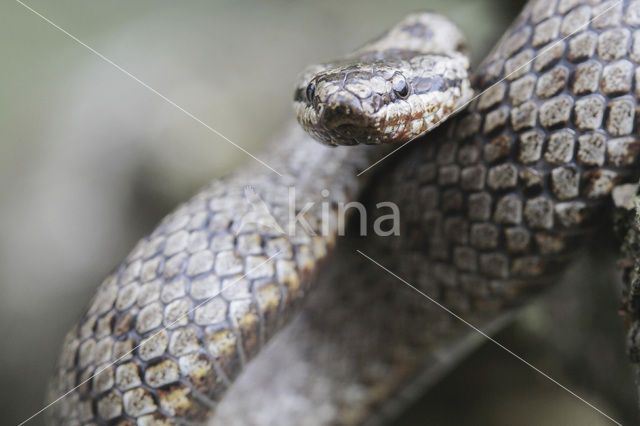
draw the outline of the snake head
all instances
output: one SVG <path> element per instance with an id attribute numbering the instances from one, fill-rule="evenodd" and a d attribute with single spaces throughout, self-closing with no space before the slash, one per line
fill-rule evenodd
<path id="1" fill-rule="evenodd" d="M 340 60 L 310 67 L 300 77 L 293 97 L 298 121 L 307 132 L 320 142 L 330 145 L 401 143 L 415 138 L 434 128 L 467 103 L 473 94 L 468 77 L 469 60 L 465 55 L 466 41 L 459 29 L 444 16 L 428 13 L 415 13 L 408 16 L 380 37 Z"/>
<path id="2" fill-rule="evenodd" d="M 297 119 L 304 129 L 319 141 L 329 145 L 345 145 L 391 143 L 401 143 L 415 138 L 434 128 L 471 97 L 472 93 L 467 75 L 468 61 L 466 57 L 455 52 L 449 55 L 416 55 L 412 52 L 396 52 L 393 59 L 361 56 L 357 62 L 341 64 L 336 63 L 313 67 L 303 74 L 294 95 Z"/>

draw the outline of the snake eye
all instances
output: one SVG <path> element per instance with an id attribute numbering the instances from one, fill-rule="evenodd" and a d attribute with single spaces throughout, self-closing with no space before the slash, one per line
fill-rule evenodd
<path id="1" fill-rule="evenodd" d="M 316 87 L 314 82 L 312 82 L 307 86 L 306 93 L 307 100 L 311 103 L 313 102 L 313 99 L 315 95 L 315 87 Z"/>
<path id="2" fill-rule="evenodd" d="M 400 98 L 405 99 L 409 94 L 409 87 L 407 82 L 404 76 L 400 74 L 395 74 L 392 79 L 392 87 L 395 94 Z"/>

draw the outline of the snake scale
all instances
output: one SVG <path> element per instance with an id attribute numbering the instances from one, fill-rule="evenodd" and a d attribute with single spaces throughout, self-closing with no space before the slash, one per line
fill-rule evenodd
<path id="1" fill-rule="evenodd" d="M 49 395 L 51 402 L 66 394 L 48 410 L 50 424 L 193 424 L 212 417 L 211 424 L 359 424 L 394 410 L 393 404 L 438 375 L 438 366 L 448 362 L 441 354 L 463 353 L 468 329 L 355 253 L 356 247 L 476 325 L 489 326 L 530 295 L 549 285 L 593 227 L 599 226 L 613 186 L 639 178 L 635 168 L 640 147 L 636 125 L 640 69 L 640 0 L 531 0 L 486 59 L 471 76 L 472 86 L 478 95 L 465 110 L 428 136 L 420 137 L 360 178 L 355 175 L 381 156 L 380 146 L 328 147 L 312 142 L 299 128 L 291 128 L 273 145 L 267 160 L 282 177 L 253 164 L 230 177 L 213 182 L 165 218 L 149 236 L 142 239 L 114 272 L 102 283 L 85 313 L 65 338 Z M 371 209 L 382 201 L 394 201 L 402 214 L 399 236 L 338 237 L 340 205 L 361 198 Z M 410 27 L 407 32 L 431 38 L 449 24 L 443 19 Z M 285 233 L 274 224 L 288 223 L 289 196 L 297 200 L 295 212 L 306 217 Z M 460 51 L 462 36 L 450 25 L 442 51 Z M 341 134 L 345 141 L 371 143 L 373 138 L 344 126 Z M 402 98 L 403 84 L 392 81 L 390 87 Z M 314 137 L 335 142 L 335 134 L 328 138 L 317 132 Z M 300 304 L 305 307 L 286 325 Z"/>

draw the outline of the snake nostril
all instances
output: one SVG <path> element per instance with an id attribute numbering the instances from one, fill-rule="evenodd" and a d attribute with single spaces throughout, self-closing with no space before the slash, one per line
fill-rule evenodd
<path id="1" fill-rule="evenodd" d="M 348 105 L 344 104 L 340 104 L 333 108 L 333 111 L 336 117 L 346 117 L 352 114 L 352 108 Z"/>
<path id="2" fill-rule="evenodd" d="M 320 105 L 322 111 L 318 110 L 318 113 L 325 125 L 331 128 L 335 128 L 346 125 L 355 126 L 359 126 L 363 124 L 363 118 L 356 106 L 346 103 L 339 103 L 337 104 Z"/>

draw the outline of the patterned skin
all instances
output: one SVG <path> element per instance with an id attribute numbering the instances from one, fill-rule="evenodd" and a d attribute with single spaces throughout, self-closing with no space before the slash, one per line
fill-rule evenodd
<path id="1" fill-rule="evenodd" d="M 469 66 L 468 58 L 463 54 L 466 45 L 462 32 L 444 17 L 428 13 L 415 13 L 408 16 L 381 37 L 342 59 L 324 64 L 310 66 L 301 76 L 294 95 L 294 105 L 299 124 L 316 140 L 329 145 L 354 145 L 359 144 L 402 143 L 416 138 L 432 130 L 458 109 L 462 109 L 472 96 L 467 70 Z"/>
<path id="2" fill-rule="evenodd" d="M 432 262 L 438 289 L 446 301 L 466 312 L 486 305 L 507 306 L 522 297 L 523 290 L 550 283 L 547 275 L 562 266 L 581 243 L 586 230 L 604 223 L 601 210 L 615 185 L 637 179 L 636 161 L 640 147 L 636 131 L 637 94 L 632 88 L 640 73 L 635 71 L 640 55 L 640 31 L 634 30 L 640 23 L 640 2 L 545 1 L 531 2 L 475 74 L 474 86 L 481 95 L 437 138 L 430 138 L 428 143 L 414 142 L 410 153 L 388 172 L 395 182 L 379 185 L 376 198 L 396 200 L 406 213 L 402 220 L 404 238 L 397 244 L 419 250 Z"/>
<path id="3" fill-rule="evenodd" d="M 202 421 L 214 410 L 221 422 L 258 423 L 251 412 L 268 411 L 281 394 L 277 385 L 296 375 L 295 367 L 264 371 L 279 364 L 272 348 L 300 352 L 312 371 L 326 373 L 325 393 L 312 393 L 310 377 L 291 381 L 290 392 L 305 401 L 327 402 L 323 410 L 300 412 L 286 405 L 278 406 L 280 424 L 357 424 L 431 365 L 442 362 L 428 356 L 462 335 L 459 327 L 432 305 L 425 306 L 384 285 L 380 270 L 346 257 L 341 247 L 331 264 L 319 262 L 330 252 L 336 237 L 284 236 L 270 229 L 239 227 L 251 208 L 246 205 L 244 185 L 249 181 L 280 222 L 289 185 L 295 184 L 300 201 L 346 201 L 358 198 L 365 183 L 353 176 L 379 153 L 360 147 L 337 149 L 300 144 L 300 134 L 294 131 L 274 150 L 272 160 L 286 172 L 283 178 L 251 169 L 214 183 L 170 215 L 101 286 L 87 312 L 66 339 L 51 391 L 53 398 L 81 385 L 51 408 L 53 424 L 171 424 Z M 372 205 L 381 200 L 397 202 L 403 215 L 400 238 L 355 240 L 364 249 L 418 288 L 473 321 L 489 322 L 525 300 L 528 293 L 552 282 L 551 274 L 565 264 L 589 227 L 603 224 L 601 213 L 613 185 L 638 178 L 635 168 L 639 146 L 635 121 L 638 98 L 636 69 L 640 59 L 640 1 L 540 0 L 531 1 L 474 76 L 473 85 L 480 97 L 460 116 L 425 140 L 416 140 L 377 168 L 368 198 Z M 290 315 L 314 283 L 316 274 L 324 275 L 335 295 L 319 292 L 287 335 L 292 339 L 266 349 L 272 355 L 252 375 L 279 373 L 273 380 L 248 382 L 234 389 L 251 390 L 251 383 L 266 384 L 256 390 L 273 396 L 260 401 L 232 390 L 216 409 L 215 404 L 243 368 Z M 321 205 L 309 210 L 308 217 L 321 217 Z M 348 317 L 345 306 L 360 314 Z M 330 190 L 327 197 L 319 195 L 323 187 Z M 319 231 L 321 220 L 309 225 Z"/>

